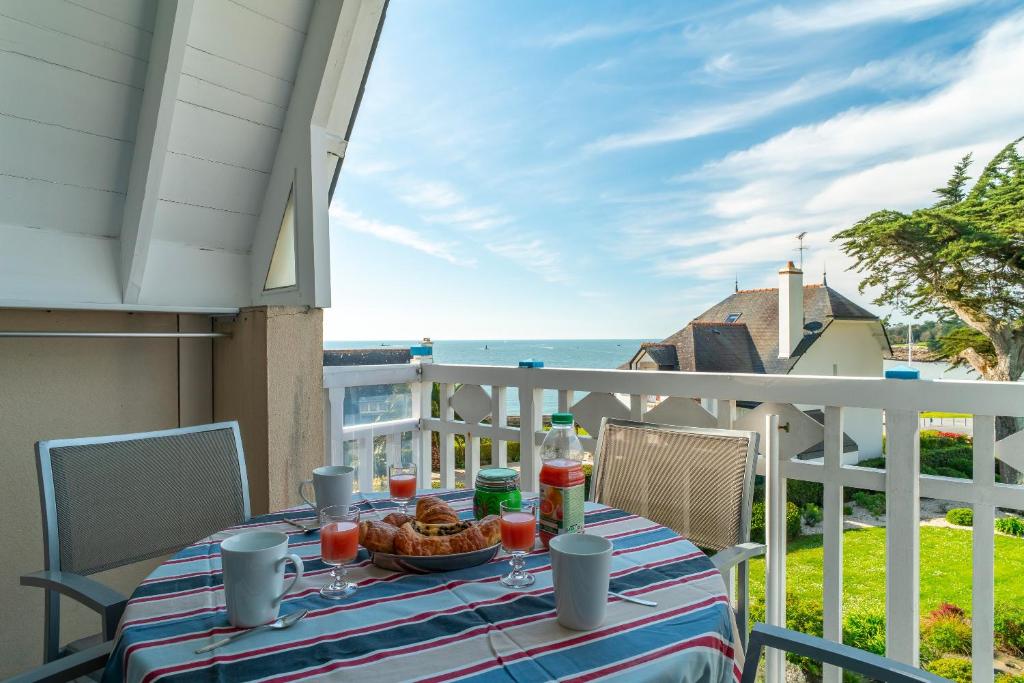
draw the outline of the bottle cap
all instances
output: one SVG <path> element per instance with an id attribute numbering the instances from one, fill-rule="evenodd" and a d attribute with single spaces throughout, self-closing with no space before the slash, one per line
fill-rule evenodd
<path id="1" fill-rule="evenodd" d="M 552 413 L 552 425 L 572 425 L 574 421 L 573 413 L 561 412 Z"/>

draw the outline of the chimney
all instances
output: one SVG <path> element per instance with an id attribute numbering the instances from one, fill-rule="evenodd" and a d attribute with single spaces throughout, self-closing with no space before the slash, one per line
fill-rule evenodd
<path id="1" fill-rule="evenodd" d="M 779 304 L 778 308 L 779 340 L 779 358 L 789 358 L 802 339 L 804 318 L 803 303 L 803 272 L 790 261 L 779 272 Z"/>

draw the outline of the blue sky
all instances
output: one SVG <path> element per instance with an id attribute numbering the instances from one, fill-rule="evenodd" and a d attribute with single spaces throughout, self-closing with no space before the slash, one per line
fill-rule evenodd
<path id="1" fill-rule="evenodd" d="M 333 306 L 325 315 L 325 339 L 664 337 L 731 292 L 735 275 L 743 288 L 774 286 L 778 267 L 797 256 L 795 234 L 808 231 L 805 282 L 819 282 L 827 265 L 829 284 L 857 299 L 857 279 L 828 237 L 877 208 L 908 209 L 933 202 L 931 189 L 944 183 L 954 162 L 969 150 L 982 164 L 1001 146 L 1024 133 L 1024 10 L 1019 2 L 943 0 L 826 0 L 788 4 L 758 3 L 443 0 L 392 0 L 331 211 Z"/>

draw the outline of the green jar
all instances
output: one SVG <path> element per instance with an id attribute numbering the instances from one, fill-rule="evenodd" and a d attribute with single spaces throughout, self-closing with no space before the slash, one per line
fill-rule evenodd
<path id="1" fill-rule="evenodd" d="M 521 503 L 520 480 L 519 473 L 515 470 L 508 468 L 488 468 L 480 471 L 476 477 L 474 501 L 474 514 L 476 519 L 481 519 L 489 515 L 500 515 L 500 503 L 504 501 L 517 506 Z"/>

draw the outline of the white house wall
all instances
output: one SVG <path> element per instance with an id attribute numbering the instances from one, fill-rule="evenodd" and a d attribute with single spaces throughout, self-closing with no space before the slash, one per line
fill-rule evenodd
<path id="1" fill-rule="evenodd" d="M 372 45 L 383 14 L 384 0 L 238 0 L 84 0 L 74 3 L 51 0 L 5 0 L 0 18 L 0 278 L 0 306 L 109 308 L 167 306 L 181 310 L 228 309 L 260 303 L 254 285 L 253 244 L 303 55 L 313 12 L 320 5 L 319 16 L 361 17 L 342 29 L 351 45 Z M 165 137 L 154 142 L 152 122 L 140 124 L 147 87 L 160 82 L 147 72 L 151 61 L 166 57 L 167 46 L 154 39 L 166 25 L 167 6 L 191 8 L 175 30 L 184 29 L 184 53 L 168 67 L 173 73 L 158 109 L 170 124 Z M 358 49 L 340 55 L 350 63 L 331 65 L 340 90 L 353 89 L 337 99 L 350 109 L 332 115 L 348 123 L 362 82 L 350 74 L 364 72 L 373 50 Z M 147 161 L 132 175 L 139 144 L 163 156 L 154 173 Z M 307 271 L 327 270 L 330 263 L 307 252 Z M 125 212 L 131 175 L 142 189 Z M 306 159 L 311 138 L 320 134 L 306 130 Z M 329 281 L 329 272 L 316 272 L 317 281 Z M 325 164 L 317 153 L 317 173 Z"/>
<path id="2" fill-rule="evenodd" d="M 878 326 L 878 322 L 836 320 L 831 322 L 821 336 L 796 363 L 790 374 L 799 375 L 848 376 L 857 377 L 881 377 L 883 373 L 883 358 L 878 339 L 872 332 L 872 326 Z M 882 411 L 852 408 L 844 409 L 844 431 L 858 443 L 860 459 L 882 455 Z"/>

